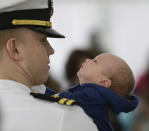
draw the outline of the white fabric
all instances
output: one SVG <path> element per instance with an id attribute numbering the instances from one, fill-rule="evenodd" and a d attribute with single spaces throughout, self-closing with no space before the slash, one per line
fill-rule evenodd
<path id="1" fill-rule="evenodd" d="M 2 1 L 1 1 L 0 5 L 0 9 L 8 8 L 8 7 L 16 5 L 25 1 L 27 0 L 4 0 Z"/>
<path id="2" fill-rule="evenodd" d="M 37 9 L 48 8 L 48 0 L 5 0 L 1 2 L 0 5 L 0 12 L 5 12 L 18 10 L 33 9 Z"/>
<path id="3" fill-rule="evenodd" d="M 32 89 L 30 89 L 34 92 L 36 92 L 44 94 L 46 90 L 46 87 L 42 84 L 43 85 L 32 86 Z"/>
<path id="4" fill-rule="evenodd" d="M 33 98 L 29 93 L 30 93 L 30 89 L 28 88 L 24 85 L 13 81 L 7 80 L 0 80 L 0 104 L 1 110 L 0 108 L 0 113 L 2 116 L 2 121 L 0 127 L 2 127 L 1 131 L 97 131 L 97 129 L 95 125 L 92 121 L 83 111 L 79 106 L 74 106 L 70 107 L 62 105 L 55 103 L 45 101 Z"/>

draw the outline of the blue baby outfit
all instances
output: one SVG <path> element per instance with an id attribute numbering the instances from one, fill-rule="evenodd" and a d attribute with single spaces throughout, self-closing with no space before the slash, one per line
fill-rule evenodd
<path id="1" fill-rule="evenodd" d="M 129 100 L 125 98 L 120 96 L 109 89 L 98 85 L 89 83 L 90 84 L 81 84 L 83 85 L 78 84 L 69 89 L 67 92 L 63 92 L 59 94 L 60 97 L 64 97 L 66 98 L 73 99 L 80 103 L 80 105 L 83 109 L 87 115 L 91 117 L 96 125 L 99 131 L 113 131 L 113 130 L 109 121 L 108 116 L 108 111 L 111 110 L 117 115 L 121 112 L 129 112 L 133 110 L 137 107 L 139 101 L 137 97 L 132 95 L 131 95 Z M 46 90 L 46 94 L 52 95 L 56 93 L 48 89 Z"/>

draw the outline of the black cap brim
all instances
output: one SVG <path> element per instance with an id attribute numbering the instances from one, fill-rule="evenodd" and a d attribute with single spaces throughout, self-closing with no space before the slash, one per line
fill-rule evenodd
<path id="1" fill-rule="evenodd" d="M 39 27 L 26 27 L 34 31 L 41 32 L 39 33 L 44 33 L 44 34 L 48 36 L 46 37 L 57 38 L 65 38 L 65 36 L 63 35 L 51 28 Z"/>

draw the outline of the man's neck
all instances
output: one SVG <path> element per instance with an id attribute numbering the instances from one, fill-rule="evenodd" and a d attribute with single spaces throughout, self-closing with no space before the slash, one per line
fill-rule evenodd
<path id="1" fill-rule="evenodd" d="M 20 66 L 15 63 L 11 63 L 7 64 L 0 64 L 0 79 L 14 80 L 15 81 L 21 83 L 25 85 L 29 88 L 31 88 L 32 84 L 31 80 L 27 74 Z"/>

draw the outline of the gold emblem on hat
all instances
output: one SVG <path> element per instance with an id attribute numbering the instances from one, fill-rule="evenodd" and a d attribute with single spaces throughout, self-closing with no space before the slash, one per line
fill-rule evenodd
<path id="1" fill-rule="evenodd" d="M 12 20 L 12 24 L 15 25 L 36 25 L 41 26 L 52 27 L 52 23 L 49 21 L 33 20 L 28 20 L 20 19 L 22 20 L 17 19 L 13 19 L 15 20 Z"/>

